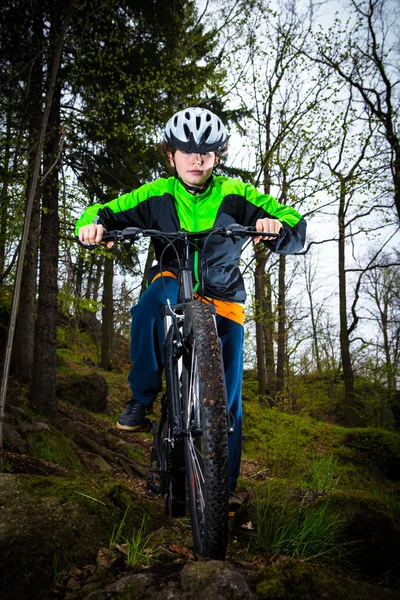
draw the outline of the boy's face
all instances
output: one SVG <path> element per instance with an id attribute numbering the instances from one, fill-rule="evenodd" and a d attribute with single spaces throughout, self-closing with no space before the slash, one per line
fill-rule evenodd
<path id="1" fill-rule="evenodd" d="M 176 150 L 174 156 L 172 153 L 168 153 L 169 160 L 172 167 L 174 167 L 182 180 L 188 185 L 201 188 L 210 176 L 214 167 L 218 164 L 219 159 L 213 151 L 205 154 L 195 153 L 190 153 L 183 150 Z"/>

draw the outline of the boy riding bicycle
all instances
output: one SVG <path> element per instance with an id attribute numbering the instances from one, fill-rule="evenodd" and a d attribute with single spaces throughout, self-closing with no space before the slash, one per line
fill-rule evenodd
<path id="1" fill-rule="evenodd" d="M 292 208 L 280 204 L 270 195 L 261 193 L 252 185 L 213 173 L 227 147 L 228 137 L 226 129 L 219 118 L 209 110 L 196 107 L 190 107 L 176 113 L 167 123 L 161 149 L 174 171 L 173 177 L 158 179 L 103 205 L 95 204 L 86 209 L 76 225 L 76 232 L 82 245 L 95 245 L 101 243 L 104 231 L 132 226 L 169 232 L 183 229 L 194 232 L 234 223 L 255 227 L 260 234 L 255 243 L 261 240 L 273 251 L 280 254 L 289 254 L 302 249 L 305 239 L 306 223 L 299 213 Z M 195 293 L 202 299 L 215 305 L 218 334 L 221 340 L 229 414 L 234 425 L 232 434 L 228 436 L 229 489 L 233 494 L 239 477 L 242 442 L 242 402 L 241 398 L 243 359 L 245 286 L 238 265 L 244 240 L 235 240 L 214 236 L 208 241 L 204 257 L 201 251 L 201 241 L 192 251 Z M 162 346 L 164 333 L 161 310 L 166 301 L 165 292 L 172 305 L 178 301 L 177 261 L 173 249 L 165 250 L 162 259 L 164 276 L 161 280 L 159 260 L 165 247 L 160 240 L 153 241 L 157 263 L 150 271 L 149 286 L 132 309 L 131 342 L 132 367 L 128 377 L 132 395 L 117 423 L 118 428 L 129 431 L 137 431 L 141 429 L 149 408 L 162 388 L 163 355 Z M 262 236 L 262 232 L 279 233 L 277 240 Z M 235 504 L 235 495 L 230 498 Z"/>

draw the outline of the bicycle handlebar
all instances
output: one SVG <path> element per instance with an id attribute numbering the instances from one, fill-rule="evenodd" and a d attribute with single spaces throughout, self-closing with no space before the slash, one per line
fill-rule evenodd
<path id="1" fill-rule="evenodd" d="M 115 241 L 134 240 L 143 237 L 163 237 L 171 240 L 176 239 L 197 239 L 206 237 L 213 234 L 220 235 L 223 237 L 260 237 L 278 238 L 280 234 L 269 232 L 259 232 L 254 227 L 241 225 L 234 223 L 226 227 L 218 227 L 205 230 L 198 232 L 191 232 L 180 230 L 173 232 L 164 232 L 159 230 L 145 229 L 134 227 L 128 227 L 122 230 L 107 231 L 103 235 L 102 241 Z"/>

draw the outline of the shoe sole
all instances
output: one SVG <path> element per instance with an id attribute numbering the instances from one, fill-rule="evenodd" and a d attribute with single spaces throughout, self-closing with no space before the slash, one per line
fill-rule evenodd
<path id="1" fill-rule="evenodd" d="M 117 423 L 117 428 L 122 430 L 135 432 L 133 431 L 139 431 L 143 426 L 142 424 L 137 426 L 129 426 L 121 425 L 118 421 Z"/>

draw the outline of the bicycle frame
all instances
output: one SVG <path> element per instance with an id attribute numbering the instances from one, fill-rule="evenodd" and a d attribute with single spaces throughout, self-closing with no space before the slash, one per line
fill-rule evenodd
<path id="1" fill-rule="evenodd" d="M 103 239 L 131 239 L 139 234 L 156 235 L 167 239 L 171 238 L 183 242 L 183 248 L 177 254 L 179 265 L 179 288 L 178 303 L 171 305 L 168 298 L 163 308 L 164 336 L 163 348 L 166 390 L 161 402 L 161 416 L 158 424 L 153 424 L 154 441 L 151 466 L 147 485 L 151 491 L 163 494 L 166 515 L 181 516 L 185 515 L 186 489 L 187 484 L 195 550 L 200 554 L 212 558 L 224 558 L 228 535 L 227 521 L 228 515 L 228 479 L 227 436 L 230 431 L 223 369 L 222 350 L 216 327 L 215 306 L 194 299 L 190 253 L 191 238 L 206 237 L 214 233 L 229 236 L 260 236 L 258 231 L 233 224 L 232 228 L 220 228 L 197 233 L 177 232 L 170 234 L 150 230 L 126 229 L 131 232 L 124 237 L 124 232 L 113 232 Z M 214 505 L 215 498 L 221 498 L 217 509 Z M 160 478 L 160 486 L 156 482 L 158 474 Z M 264 234 L 276 238 L 277 234 Z"/>

